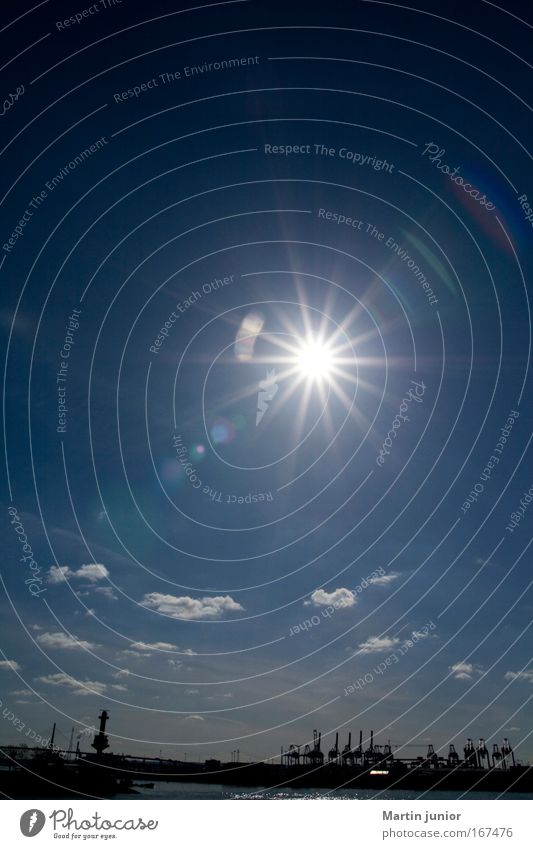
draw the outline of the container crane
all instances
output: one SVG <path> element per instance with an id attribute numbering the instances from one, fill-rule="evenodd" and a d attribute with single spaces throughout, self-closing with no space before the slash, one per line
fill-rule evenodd
<path id="1" fill-rule="evenodd" d="M 434 749 L 433 743 L 428 745 L 426 758 L 424 764 L 424 766 L 432 768 L 436 767 L 438 763 L 438 757 Z"/>
<path id="2" fill-rule="evenodd" d="M 291 743 L 288 750 L 284 756 L 288 764 L 294 763 L 299 765 L 300 759 L 300 746 Z"/>
<path id="3" fill-rule="evenodd" d="M 364 759 L 363 748 L 363 732 L 364 731 L 360 730 L 359 740 L 359 744 L 357 748 L 353 750 L 353 754 L 354 762 L 357 761 L 359 765 L 362 765 Z"/>
<path id="4" fill-rule="evenodd" d="M 371 729 L 370 736 L 370 741 L 368 749 L 364 753 L 364 761 L 370 764 L 374 762 L 375 750 L 373 738 L 374 733 Z"/>
<path id="5" fill-rule="evenodd" d="M 454 767 L 458 766 L 459 762 L 459 756 L 455 748 L 454 744 L 450 744 L 449 749 L 448 755 L 447 762 L 449 766 Z"/>
<path id="6" fill-rule="evenodd" d="M 478 767 L 481 768 L 490 768 L 490 762 L 488 749 L 487 749 L 484 738 L 479 738 L 477 749 L 476 751 L 477 755 Z"/>
<path id="7" fill-rule="evenodd" d="M 471 767 L 475 768 L 477 766 L 476 757 L 476 751 L 471 738 L 467 738 L 466 744 L 464 748 L 464 762 L 466 767 Z"/>
<path id="8" fill-rule="evenodd" d="M 310 748 L 309 744 L 306 744 L 303 756 L 307 762 L 316 765 L 322 765 L 324 759 L 324 755 L 321 750 L 321 733 L 316 730 L 313 730 L 313 749 Z"/>
<path id="9" fill-rule="evenodd" d="M 497 743 L 494 743 L 493 746 L 492 756 L 492 760 L 493 768 L 501 767 L 502 755 L 499 747 Z"/>
<path id="10" fill-rule="evenodd" d="M 502 766 L 505 770 L 509 768 L 508 762 L 508 758 L 511 757 L 513 768 L 515 765 L 515 759 L 513 750 L 508 738 L 504 738 L 501 750 L 502 756 Z"/>
<path id="11" fill-rule="evenodd" d="M 328 755 L 328 759 L 330 763 L 337 763 L 339 758 L 339 753 L 338 741 L 339 735 L 337 731 L 335 741 L 335 746 L 329 750 Z"/>
<path id="12" fill-rule="evenodd" d="M 348 741 L 346 745 L 342 751 L 342 760 L 344 764 L 349 763 L 353 766 L 354 760 L 354 753 L 351 746 L 351 736 L 352 738 L 351 732 L 349 732 Z"/>

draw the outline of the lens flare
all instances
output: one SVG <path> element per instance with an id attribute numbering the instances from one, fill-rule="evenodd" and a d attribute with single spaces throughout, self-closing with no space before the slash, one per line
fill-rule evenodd
<path id="1" fill-rule="evenodd" d="M 192 446 L 189 450 L 190 455 L 193 460 L 198 461 L 204 459 L 205 454 L 206 450 L 204 445 L 199 443 Z"/>
<path id="2" fill-rule="evenodd" d="M 214 444 L 226 444 L 232 442 L 235 437 L 235 428 L 231 421 L 221 418 L 216 420 L 213 423 L 210 429 L 211 438 Z"/>
<path id="3" fill-rule="evenodd" d="M 247 362 L 252 359 L 257 336 L 260 334 L 264 324 L 264 320 L 261 314 L 256 312 L 250 312 L 244 318 L 237 332 L 235 342 L 235 355 L 237 360 L 241 362 Z"/>

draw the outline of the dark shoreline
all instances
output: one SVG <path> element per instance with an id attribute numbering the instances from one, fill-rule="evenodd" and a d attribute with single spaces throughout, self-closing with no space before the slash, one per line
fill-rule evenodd
<path id="1" fill-rule="evenodd" d="M 427 792 L 432 790 L 446 792 L 475 792 L 501 794 L 533 793 L 533 767 L 516 766 L 507 770 L 468 768 L 419 768 L 409 769 L 399 766 L 385 771 L 328 763 L 312 768 L 301 765 L 286 765 L 262 763 L 226 764 L 211 768 L 204 764 L 176 764 L 175 771 L 159 771 L 133 767 L 117 769 L 117 764 L 88 765 L 83 763 L 70 763 L 35 764 L 30 761 L 7 770 L 0 771 L 0 794 L 6 798 L 112 798 L 119 794 L 137 795 L 136 787 L 155 782 L 209 784 L 278 790 L 287 789 L 360 790 L 379 792 L 392 791 Z"/>

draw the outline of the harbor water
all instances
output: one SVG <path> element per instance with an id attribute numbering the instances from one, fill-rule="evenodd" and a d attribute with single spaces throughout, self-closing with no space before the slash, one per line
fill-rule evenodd
<path id="1" fill-rule="evenodd" d="M 435 800 L 489 800 L 501 798 L 517 800 L 533 800 L 533 794 L 523 794 L 517 793 L 501 795 L 494 793 L 469 792 L 465 794 L 458 792 L 427 792 L 422 794 L 412 791 L 393 791 L 378 793 L 368 790 L 331 790 L 311 788 L 281 788 L 277 789 L 240 787 L 217 784 L 208 784 L 156 781 L 153 788 L 136 786 L 135 790 L 138 795 L 116 795 L 117 799 L 131 800 L 150 799 L 199 800 L 269 800 L 292 799 L 311 800 L 315 799 L 338 800 Z"/>

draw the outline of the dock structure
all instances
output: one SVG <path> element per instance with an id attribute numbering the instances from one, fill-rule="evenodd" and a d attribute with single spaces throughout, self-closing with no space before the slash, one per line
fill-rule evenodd
<path id="1" fill-rule="evenodd" d="M 388 789 L 425 791 L 429 790 L 501 792 L 533 792 L 533 767 L 516 761 L 512 745 L 506 737 L 501 745 L 492 743 L 492 754 L 482 736 L 476 745 L 469 737 L 464 746 L 462 760 L 453 743 L 449 745 L 447 757 L 441 756 L 429 742 L 425 754 L 412 758 L 401 757 L 392 750 L 402 747 L 389 741 L 383 744 L 375 743 L 373 729 L 366 740 L 360 729 L 358 746 L 352 747 L 352 731 L 348 732 L 346 745 L 340 749 L 338 730 L 325 758 L 322 748 L 322 732 L 315 728 L 311 741 L 304 744 L 291 743 L 286 750 L 282 748 L 279 760 L 241 761 L 239 750 L 232 751 L 229 763 L 209 757 L 204 762 L 158 757 L 111 753 L 106 731 L 109 714 L 103 709 L 99 715 L 100 725 L 90 745 L 94 752 L 82 751 L 79 744 L 72 750 L 73 732 L 68 750 L 61 750 L 55 743 L 55 723 L 50 743 L 43 747 L 9 746 L 0 749 L 0 791 L 13 798 L 54 798 L 58 795 L 70 798 L 111 798 L 118 793 L 134 793 L 134 782 L 148 778 L 162 781 L 215 783 L 276 788 L 282 787 L 364 789 L 380 792 Z"/>

